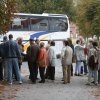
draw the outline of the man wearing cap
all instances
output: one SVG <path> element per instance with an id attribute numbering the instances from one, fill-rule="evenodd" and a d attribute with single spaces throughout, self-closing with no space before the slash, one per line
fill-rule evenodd
<path id="1" fill-rule="evenodd" d="M 36 69 L 38 69 L 37 62 L 39 50 L 39 47 L 35 44 L 33 39 L 31 39 L 29 40 L 30 44 L 30 45 L 27 49 L 27 57 L 29 70 L 30 73 L 29 78 L 33 83 L 36 83 L 37 73 L 38 70 Z"/>

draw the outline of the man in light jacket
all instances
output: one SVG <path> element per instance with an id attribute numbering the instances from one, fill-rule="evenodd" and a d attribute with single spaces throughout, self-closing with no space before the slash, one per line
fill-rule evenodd
<path id="1" fill-rule="evenodd" d="M 72 60 L 73 52 L 72 48 L 69 46 L 68 47 L 69 44 L 67 40 L 64 40 L 63 43 L 66 47 L 65 51 L 64 49 L 64 54 L 62 58 L 63 59 L 62 62 L 64 75 L 64 80 L 63 84 L 70 83 L 71 69 Z"/>
<path id="2" fill-rule="evenodd" d="M 51 41 L 50 46 L 48 52 L 48 53 L 49 67 L 48 66 L 49 70 L 50 75 L 49 73 L 50 76 L 50 79 L 53 80 L 55 80 L 55 68 L 56 64 L 55 66 L 56 62 L 56 57 L 55 46 L 55 42 L 53 41 Z"/>

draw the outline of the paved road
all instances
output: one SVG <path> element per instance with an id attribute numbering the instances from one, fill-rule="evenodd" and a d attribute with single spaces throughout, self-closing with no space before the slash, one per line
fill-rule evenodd
<path id="1" fill-rule="evenodd" d="M 22 67 L 23 84 L 21 85 L 17 85 L 16 81 L 12 86 L 10 86 L 6 85 L 8 86 L 6 86 L 5 91 L 2 95 L 2 99 L 0 99 L 1 100 L 96 100 L 95 95 L 94 97 L 92 91 L 92 87 L 94 87 L 93 88 L 97 86 L 95 86 L 90 87 L 91 86 L 86 86 L 85 84 L 87 80 L 87 77 L 86 76 L 82 76 L 78 77 L 79 76 L 73 76 L 71 79 L 71 83 L 69 84 L 62 84 L 61 77 L 62 79 L 62 73 L 60 65 L 60 63 L 57 64 L 60 66 L 56 67 L 56 78 L 55 82 L 49 81 L 51 80 L 46 80 L 46 83 L 42 84 L 44 83 L 38 83 L 39 79 L 37 82 L 37 84 L 31 84 L 31 83 L 28 79 L 28 71 L 26 63 L 24 63 Z"/>

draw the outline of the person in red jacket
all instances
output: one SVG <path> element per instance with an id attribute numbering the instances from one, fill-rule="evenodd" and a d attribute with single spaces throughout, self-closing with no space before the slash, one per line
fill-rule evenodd
<path id="1" fill-rule="evenodd" d="M 39 83 L 45 83 L 45 74 L 44 74 L 46 66 L 47 66 L 46 59 L 47 61 L 47 51 L 45 47 L 43 46 L 45 45 L 42 41 L 40 44 L 40 47 L 38 59 L 39 69 L 41 80 Z"/>

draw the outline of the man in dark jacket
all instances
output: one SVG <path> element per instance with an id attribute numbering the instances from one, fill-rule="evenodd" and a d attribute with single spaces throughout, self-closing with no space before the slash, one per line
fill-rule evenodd
<path id="1" fill-rule="evenodd" d="M 0 81 L 4 80 L 3 79 L 3 74 L 2 61 L 2 48 L 0 44 Z"/>
<path id="2" fill-rule="evenodd" d="M 30 45 L 27 49 L 27 57 L 29 69 L 30 75 L 29 76 L 29 80 L 30 78 L 32 82 L 35 83 L 36 83 L 37 73 L 38 69 L 37 71 L 38 67 L 37 62 L 39 50 L 39 47 L 35 44 L 33 39 L 28 40 L 30 41 Z"/>
<path id="3" fill-rule="evenodd" d="M 3 58 L 5 58 L 5 54 L 4 49 L 5 43 L 7 40 L 7 36 L 4 36 L 3 39 L 3 43 L 0 44 L 0 79 L 1 81 L 6 78 L 6 74 L 5 76 L 6 72 L 6 67 L 4 63 L 5 63 L 5 59 Z M 4 69 L 4 76 L 3 73 L 3 67 Z"/>

